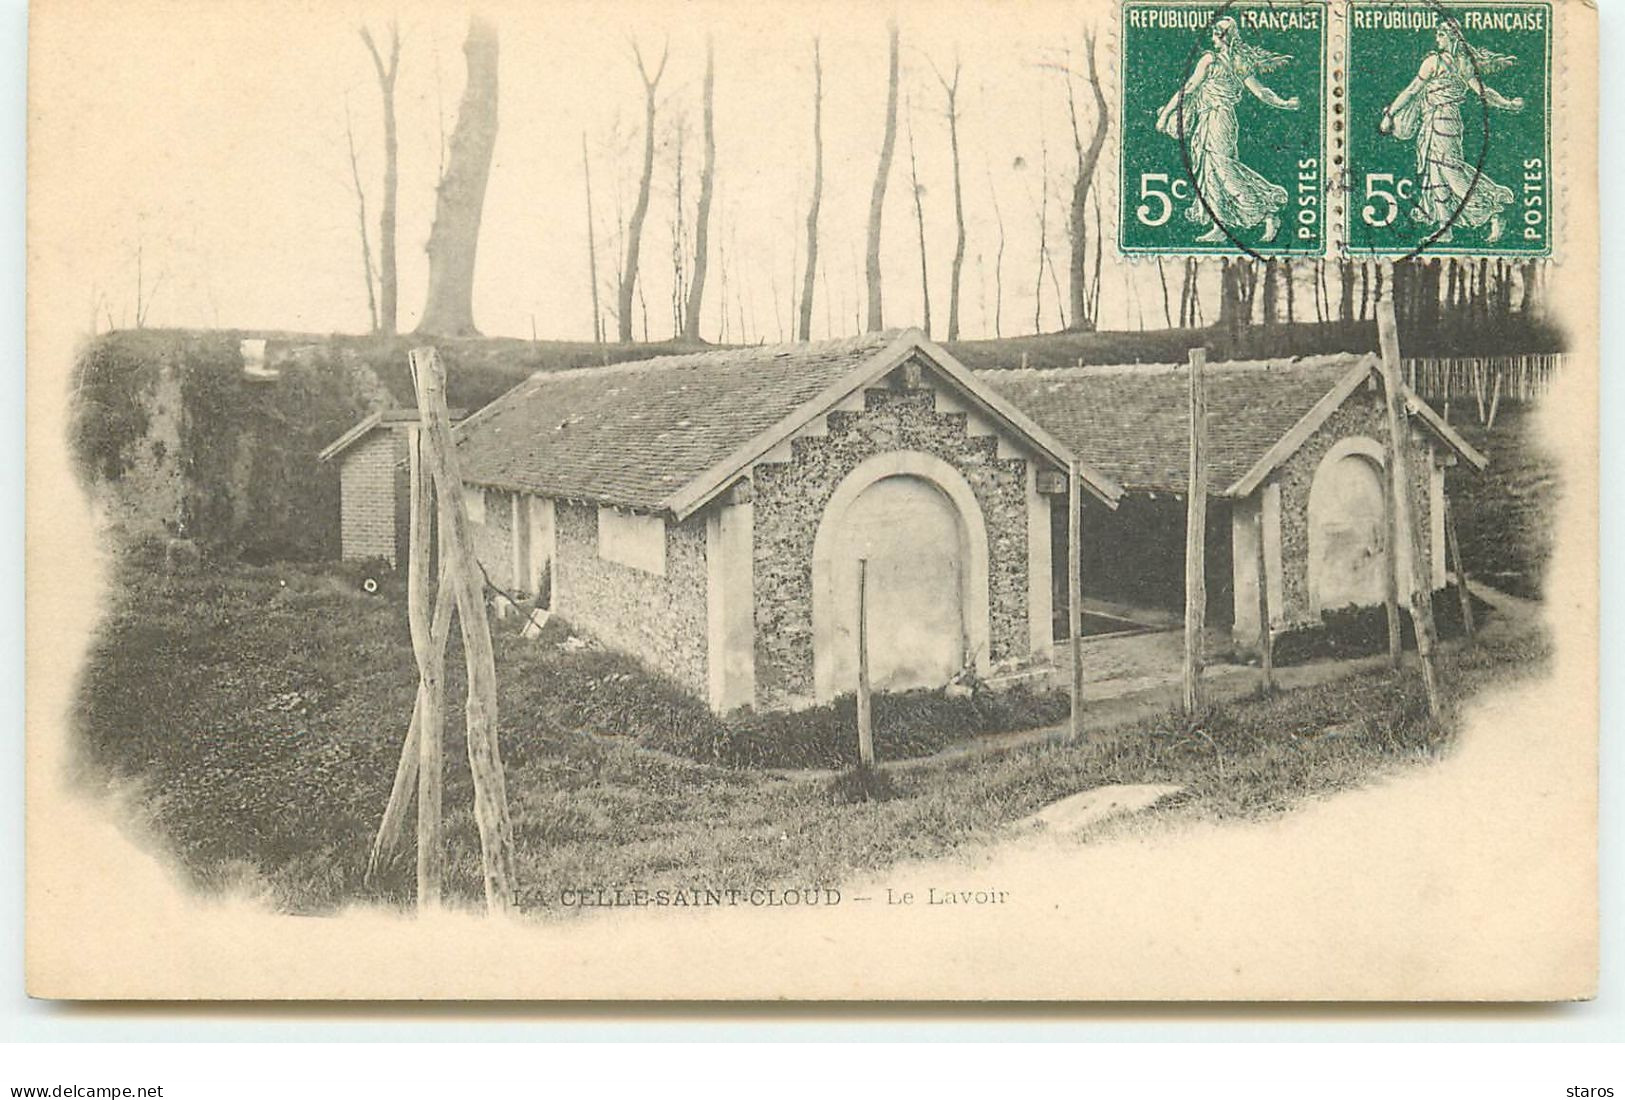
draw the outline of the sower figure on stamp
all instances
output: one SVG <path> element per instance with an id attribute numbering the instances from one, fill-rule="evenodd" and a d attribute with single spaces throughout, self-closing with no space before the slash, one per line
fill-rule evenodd
<path id="1" fill-rule="evenodd" d="M 1417 74 L 1384 112 L 1378 129 L 1401 140 L 1415 140 L 1419 201 L 1410 214 L 1415 221 L 1440 226 L 1436 241 L 1449 241 L 1455 224 L 1474 229 L 1488 224 L 1485 243 L 1495 243 L 1503 233 L 1502 210 L 1514 200 L 1513 191 L 1478 172 L 1464 157 L 1462 104 L 1471 92 L 1490 107 L 1509 112 L 1522 111 L 1523 97 L 1508 98 L 1483 83 L 1481 77 L 1510 68 L 1516 58 L 1468 45 L 1455 23 L 1441 23 L 1436 32 L 1437 51 L 1426 55 Z"/>
<path id="2" fill-rule="evenodd" d="M 1260 82 L 1257 74 L 1270 72 L 1288 63 L 1292 58 L 1243 42 L 1235 19 L 1228 17 L 1217 19 L 1211 30 L 1213 49 L 1203 52 L 1189 78 L 1158 113 L 1157 130 L 1178 140 L 1188 131 L 1192 173 L 1198 195 L 1184 214 L 1192 224 L 1214 223 L 1198 240 L 1205 242 L 1223 241 L 1227 230 L 1251 229 L 1263 223 L 1261 242 L 1272 242 L 1281 227 L 1280 211 L 1287 201 L 1287 192 L 1239 160 L 1236 109 L 1244 90 L 1272 108 L 1296 111 L 1301 103 L 1297 97 L 1284 98 Z"/>

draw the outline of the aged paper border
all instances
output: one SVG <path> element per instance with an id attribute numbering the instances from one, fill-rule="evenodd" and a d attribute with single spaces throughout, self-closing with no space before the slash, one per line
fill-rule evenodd
<path id="1" fill-rule="evenodd" d="M 458 916 L 421 924 L 361 912 L 330 921 L 275 917 L 244 903 L 201 904 L 105 811 L 62 789 L 62 705 L 72 685 L 72 663 L 95 619 L 85 580 L 102 573 L 62 452 L 63 373 L 81 311 L 72 268 L 73 213 L 50 203 L 52 174 L 73 170 L 49 107 L 55 91 L 44 55 L 61 44 L 40 29 L 64 9 L 48 3 L 35 11 L 30 144 L 27 567 L 28 733 L 27 870 L 28 991 L 35 996 L 134 999 L 434 998 L 543 999 L 1102 999 L 1523 1000 L 1586 997 L 1595 990 L 1597 531 L 1597 374 L 1574 370 L 1548 403 L 1551 444 L 1564 456 L 1566 483 L 1549 603 L 1560 644 L 1553 677 L 1534 688 L 1482 697 L 1456 756 L 1424 773 L 1217 836 L 1167 836 L 1133 848 L 1078 849 L 1068 856 L 1076 880 L 1046 884 L 1053 852 L 1015 852 L 1001 881 L 1053 905 L 941 925 L 852 914 L 792 918 L 616 916 L 564 928 L 502 927 Z M 1578 363 L 1597 362 L 1597 241 L 1570 238 L 1552 295 L 1564 305 Z M 1594 94 L 1594 37 L 1565 35 L 1572 104 Z M 1590 170 L 1569 171 L 1566 225 L 1597 224 L 1597 178 Z M 1595 142 L 1591 119 L 1570 114 L 1560 149 L 1587 163 Z M 943 881 L 905 867 L 889 880 Z M 969 867 L 952 876 L 978 882 L 988 868 Z"/>

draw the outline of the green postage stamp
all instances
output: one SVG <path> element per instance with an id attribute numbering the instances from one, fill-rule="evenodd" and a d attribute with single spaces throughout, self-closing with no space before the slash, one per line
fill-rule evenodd
<path id="1" fill-rule="evenodd" d="M 1328 7 L 1318 0 L 1200 5 L 1130 1 L 1122 7 L 1119 248 L 1126 254 L 1252 254 L 1313 257 L 1326 254 L 1326 69 Z"/>
<path id="2" fill-rule="evenodd" d="M 1345 210 L 1347 251 L 1352 255 L 1464 254 L 1540 257 L 1551 253 L 1550 72 L 1552 17 L 1549 3 L 1462 4 L 1353 2 L 1348 11 L 1347 151 L 1349 192 Z"/>

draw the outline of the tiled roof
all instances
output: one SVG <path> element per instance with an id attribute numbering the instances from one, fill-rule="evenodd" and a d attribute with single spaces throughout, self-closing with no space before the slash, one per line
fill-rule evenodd
<path id="1" fill-rule="evenodd" d="M 1182 492 L 1188 483 L 1189 411 L 1188 366 L 1133 366 L 978 371 L 976 377 L 1006 398 L 1086 461 L 1131 490 Z M 1282 363 L 1223 363 L 1210 365 L 1206 371 L 1211 492 L 1220 493 L 1240 479 L 1341 380 L 1369 357 L 1349 354 L 1318 357 Z"/>
<path id="2" fill-rule="evenodd" d="M 613 365 L 536 374 L 471 417 L 458 431 L 461 474 L 465 481 L 567 499 L 575 499 L 653 511 L 665 507 L 671 496 L 893 344 L 900 334 L 892 332 L 819 343 L 704 351 Z"/>

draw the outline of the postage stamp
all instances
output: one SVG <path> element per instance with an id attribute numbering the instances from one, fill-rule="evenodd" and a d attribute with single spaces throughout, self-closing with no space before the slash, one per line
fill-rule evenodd
<path id="1" fill-rule="evenodd" d="M 1537 257 L 1551 254 L 1552 183 L 1550 98 L 1552 19 L 1550 4 L 1410 4 L 1354 2 L 1348 16 L 1347 147 L 1349 199 L 1345 206 L 1346 248 L 1352 254 L 1407 255 L 1425 250 L 1431 253 Z"/>
<path id="2" fill-rule="evenodd" d="M 1317 256 L 1325 253 L 1325 82 L 1328 9 L 1318 0 L 1225 4 L 1127 3 L 1122 8 L 1119 247 L 1126 254 L 1255 254 Z"/>

